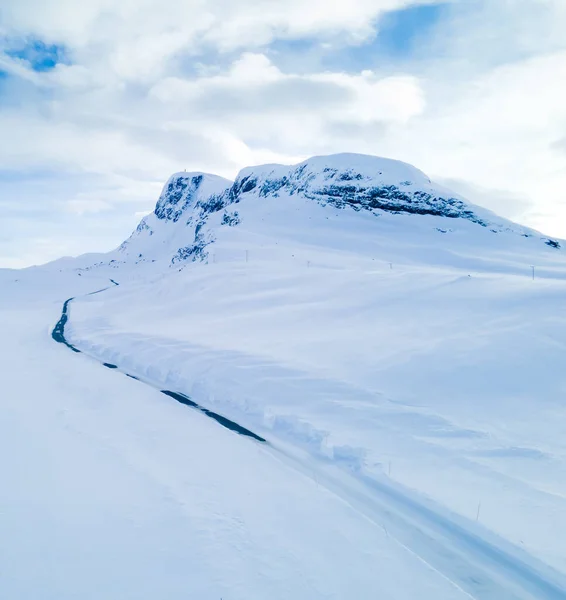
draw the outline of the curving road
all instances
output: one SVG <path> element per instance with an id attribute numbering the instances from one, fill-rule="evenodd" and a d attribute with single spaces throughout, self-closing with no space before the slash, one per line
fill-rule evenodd
<path id="1" fill-rule="evenodd" d="M 174 399 L 184 405 L 197 410 L 216 421 L 224 427 L 241 435 L 249 437 L 257 441 L 264 443 L 266 440 L 252 431 L 221 415 L 197 404 L 184 394 L 169 390 L 159 390 L 164 394 Z M 70 303 L 76 298 L 72 297 L 64 302 L 60 319 L 55 326 L 52 332 L 52 338 L 57 342 L 63 344 L 75 353 L 81 353 L 81 351 L 69 342 L 65 336 L 65 326 L 69 317 L 69 309 Z M 105 367 L 111 369 L 118 369 L 118 366 L 110 363 L 98 361 Z M 100 293 L 110 289 L 110 286 L 87 294 L 88 296 Z M 139 378 L 127 373 L 123 373 L 127 376 L 139 380 Z M 113 285 L 117 286 L 120 284 L 110 278 Z"/>
<path id="2" fill-rule="evenodd" d="M 310 478 L 353 507 L 369 521 L 382 527 L 391 539 L 449 581 L 461 593 L 476 600 L 566 600 L 566 577 L 527 553 L 479 526 L 395 484 L 385 477 L 379 479 L 360 473 L 346 472 L 330 462 L 323 462 L 295 448 L 286 448 L 278 443 L 267 443 L 264 438 L 234 422 L 197 404 L 187 396 L 177 391 L 159 390 L 164 394 L 189 407 L 205 414 L 227 428 L 261 443 L 278 461 Z M 61 317 L 52 332 L 53 339 L 77 353 L 82 352 L 65 339 L 65 326 L 68 320 L 70 304 L 74 298 L 69 298 L 63 305 Z M 102 363 L 106 368 L 119 369 L 117 365 Z M 136 376 L 123 372 L 129 377 L 140 380 Z M 96 294 L 110 288 L 105 288 L 91 293 Z"/>

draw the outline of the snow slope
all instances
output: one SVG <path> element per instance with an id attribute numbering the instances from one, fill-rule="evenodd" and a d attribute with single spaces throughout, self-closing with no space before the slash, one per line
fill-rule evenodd
<path id="1" fill-rule="evenodd" d="M 459 588 L 401 545 L 382 528 L 308 475 L 299 473 L 256 442 L 232 433 L 206 417 L 181 405 L 156 390 L 53 342 L 50 331 L 67 296 L 85 294 L 108 284 L 108 278 L 41 271 L 10 272 L 0 272 L 0 309 L 2 382 L 0 432 L 0 597 L 24 600 L 70 600 L 75 598 L 117 600 L 187 599 L 329 599 L 385 597 L 402 600 L 418 597 L 451 600 L 468 598 Z"/>
<path id="2" fill-rule="evenodd" d="M 203 265 L 146 286 L 118 289 L 111 298 L 93 297 L 73 304 L 69 336 L 80 348 L 163 385 L 186 393 L 199 403 L 217 410 L 270 439 L 278 438 L 305 447 L 313 456 L 326 457 L 363 473 L 384 474 L 474 521 L 480 503 L 482 524 L 561 569 L 566 557 L 562 540 L 566 530 L 566 465 L 563 352 L 565 339 L 564 281 L 474 272 L 472 278 L 460 270 L 381 264 L 372 268 L 354 264 L 348 255 L 342 269 L 302 264 L 274 267 L 272 262 Z"/>
<path id="3" fill-rule="evenodd" d="M 565 598 L 566 464 L 563 351 L 566 344 L 566 258 L 561 242 L 497 217 L 429 181 L 423 173 L 405 163 L 355 155 L 316 157 L 293 167 L 271 165 L 243 170 L 233 184 L 204 174 L 176 174 L 166 185 L 155 210 L 119 249 L 107 256 L 88 257 L 20 273 L 19 289 L 36 290 L 68 277 L 69 319 L 64 329 L 68 340 L 88 356 L 119 367 L 102 373 L 150 390 L 144 412 L 156 401 L 151 388 L 174 390 L 256 432 L 270 443 L 261 450 L 277 478 L 281 466 L 293 473 L 281 486 L 294 486 L 305 478 L 324 494 L 320 526 L 334 522 L 346 554 L 332 563 L 325 553 L 334 542 L 309 538 L 309 556 L 322 553 L 319 565 L 300 559 L 319 587 L 303 596 L 304 575 L 291 575 L 284 558 L 266 553 L 266 565 L 276 560 L 297 585 L 292 591 L 256 582 L 239 587 L 224 573 L 226 585 L 274 597 L 390 598 L 474 597 L 478 600 Z M 361 553 L 375 563 L 369 571 L 383 560 L 358 542 L 358 527 L 332 515 L 327 494 L 355 510 L 358 519 L 378 528 L 402 553 L 371 582 L 350 569 Z M 271 540 L 287 558 L 294 555 L 285 536 L 302 536 L 303 519 L 286 506 Z M 261 467 L 245 458 L 229 467 L 235 477 L 243 473 L 264 478 Z M 410 555 L 430 567 L 414 587 L 396 574 L 414 574 Z M 266 552 L 264 543 L 246 545 L 252 563 Z M 110 277 L 121 284 L 95 296 L 83 294 L 107 286 Z M 229 490 L 208 478 L 205 484 L 230 495 Z M 188 442 L 171 435 L 171 450 Z M 146 424 L 156 418 L 149 411 L 138 418 Z M 187 481 L 200 481 L 201 472 L 189 472 Z M 168 422 L 150 444 L 167 435 Z M 275 494 L 264 499 L 281 510 Z M 199 441 L 190 451 L 205 457 Z M 122 373 L 136 375 L 142 382 L 128 381 Z M 329 571 L 337 573 L 323 589 Z M 444 592 L 439 580 L 452 582 Z M 152 448 L 143 457 L 151 462 Z M 163 466 L 172 457 L 163 453 Z M 218 466 L 217 479 L 226 476 Z"/>

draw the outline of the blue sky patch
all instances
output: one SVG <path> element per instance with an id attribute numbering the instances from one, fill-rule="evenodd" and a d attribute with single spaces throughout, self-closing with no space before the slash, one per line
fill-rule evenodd
<path id="1" fill-rule="evenodd" d="M 395 70 L 400 63 L 412 62 L 426 58 L 428 52 L 434 52 L 431 46 L 427 47 L 427 41 L 433 39 L 436 30 L 440 23 L 449 16 L 449 3 L 442 2 L 434 4 L 414 6 L 386 13 L 376 24 L 377 33 L 373 39 L 362 45 L 336 49 L 333 53 L 325 57 L 324 64 L 325 68 L 339 68 L 353 72 L 358 72 L 365 69 L 379 69 L 386 65 L 389 70 Z"/>
<path id="2" fill-rule="evenodd" d="M 378 23 L 378 35 L 375 41 L 378 49 L 394 57 L 406 57 L 414 51 L 417 45 L 428 37 L 434 28 L 448 12 L 448 6 L 445 2 L 427 5 L 420 5 L 386 13 Z"/>
<path id="3" fill-rule="evenodd" d="M 303 73 L 314 72 L 321 70 L 342 70 L 348 72 L 359 72 L 365 69 L 375 69 L 385 65 L 392 69 L 396 69 L 399 63 L 425 58 L 428 51 L 434 52 L 432 45 L 427 50 L 427 41 L 432 39 L 438 26 L 449 17 L 450 3 L 443 2 L 414 6 L 385 13 L 375 24 L 376 36 L 366 42 L 358 45 L 351 45 L 340 43 L 321 44 L 319 40 L 310 38 L 293 40 L 277 40 L 270 45 L 268 54 L 275 64 L 287 72 Z"/>
<path id="4" fill-rule="evenodd" d="M 54 44 L 46 44 L 40 40 L 32 39 L 24 42 L 19 45 L 15 45 L 10 49 L 6 51 L 6 55 L 27 61 L 34 70 L 39 72 L 48 71 L 54 68 L 59 63 L 67 63 L 65 47 Z"/>

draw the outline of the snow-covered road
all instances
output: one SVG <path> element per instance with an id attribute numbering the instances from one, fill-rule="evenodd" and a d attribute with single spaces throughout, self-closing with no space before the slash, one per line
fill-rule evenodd
<path id="1" fill-rule="evenodd" d="M 301 450 L 277 441 L 266 446 L 263 451 L 285 468 L 290 467 L 358 513 L 360 517 L 384 533 L 388 542 L 419 561 L 452 585 L 454 593 L 480 600 L 561 600 L 566 597 L 566 578 L 543 563 L 476 524 L 460 517 L 404 488 L 385 477 L 378 477 L 345 471 L 329 461 L 323 462 Z M 66 301 L 62 317 L 54 331 L 62 334 L 59 340 L 74 349 L 64 338 L 64 326 L 70 305 Z M 159 387 L 158 383 L 144 377 L 145 383 Z M 169 395 L 175 397 L 177 393 L 170 390 Z"/>
<path id="2" fill-rule="evenodd" d="M 200 406 L 185 395 L 179 392 L 168 390 L 161 390 L 162 393 L 176 400 L 182 404 L 196 409 L 215 420 L 228 429 L 261 442 L 265 442 L 265 439 L 244 427 L 225 417 L 206 408 Z M 52 332 L 52 337 L 55 342 L 60 343 L 76 353 L 81 353 L 78 349 L 66 339 L 65 332 L 65 326 L 68 320 L 69 316 L 70 305 L 74 298 L 69 298 L 64 302 L 61 315 Z M 111 363 L 102 362 L 102 365 L 108 368 L 115 369 L 119 367 Z M 107 288 L 100 289 L 87 295 L 92 295 L 104 292 Z M 139 377 L 128 373 L 124 374 L 139 381 Z M 120 285 L 113 280 L 109 280 L 115 285 Z"/>
<path id="3" fill-rule="evenodd" d="M 3 277 L 0 304 L 2 386 L 0 414 L 0 597 L 26 600 L 100 599 L 111 600 L 200 599 L 208 600 L 321 599 L 411 599 L 458 600 L 467 596 L 342 498 L 288 464 L 262 444 L 234 434 L 198 412 L 190 410 L 156 390 L 52 341 L 51 333 L 65 299 L 102 287 L 101 282 L 53 281 L 51 289 Z"/>

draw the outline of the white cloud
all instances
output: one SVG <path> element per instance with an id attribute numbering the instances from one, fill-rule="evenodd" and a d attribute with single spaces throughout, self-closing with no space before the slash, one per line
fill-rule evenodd
<path id="1" fill-rule="evenodd" d="M 94 198 L 84 198 L 78 197 L 67 202 L 66 207 L 70 212 L 81 215 L 91 213 L 97 213 L 111 210 L 113 208 L 113 204 L 105 201 Z"/>
<path id="2" fill-rule="evenodd" d="M 264 45 L 275 38 L 287 37 L 322 36 L 339 33 L 346 33 L 359 40 L 373 35 L 373 21 L 384 12 L 419 4 L 430 4 L 432 0 L 354 0 L 329 2 L 325 0 L 312 0 L 307 3 L 302 0 L 243 0 L 142 0 L 92 0 L 80 4 L 72 0 L 55 0 L 48 5 L 40 0 L 19 0 L 10 4 L 5 14 L 4 27 L 7 31 L 31 33 L 52 41 L 58 41 L 74 47 L 84 47 L 113 36 L 117 46 L 123 42 L 150 37 L 150 45 L 153 46 L 154 36 L 169 34 L 181 36 L 186 44 L 206 41 L 227 49 Z"/>
<path id="3" fill-rule="evenodd" d="M 317 0 L 307 3 L 297 0 L 122 0 L 94 0 L 81 4 L 71 1 L 8 0 L 1 32 L 7 40 L 35 36 L 49 43 L 64 44 L 71 62 L 44 73 L 35 72 L 26 61 L 0 53 L 0 69 L 12 74 L 0 90 L 0 169 L 22 173 L 21 196 L 26 198 L 26 216 L 40 202 L 25 182 L 33 172 L 56 173 L 61 180 L 68 179 L 68 188 L 55 208 L 72 221 L 80 239 L 67 246 L 84 250 L 106 249 L 127 235 L 137 213 L 149 209 L 162 181 L 174 170 L 201 169 L 232 177 L 241 166 L 266 162 L 295 162 L 309 155 L 343 151 L 368 152 L 405 160 L 440 178 L 449 179 L 479 202 L 554 235 L 566 236 L 566 208 L 559 194 L 566 185 L 566 38 L 566 4 L 561 0 L 474 0 L 453 0 L 448 16 L 408 59 L 393 66 L 375 61 L 372 68 L 311 67 L 318 61 L 280 61 L 268 45 L 275 40 L 308 39 L 319 55 L 375 37 L 382 12 L 426 2 L 422 0 Z M 100 219 L 97 237 L 79 236 L 89 219 Z M 77 187 L 77 177 L 93 177 L 90 190 Z M 14 222 L 13 236 L 24 227 L 21 221 Z M 26 235 L 40 240 L 33 227 Z M 7 257 L 5 242 L 0 252 Z"/>
<path id="4" fill-rule="evenodd" d="M 328 2 L 324 0 L 285 0 L 170 0 L 90 0 L 80 3 L 73 0 L 55 0 L 47 4 L 42 0 L 8 0 L 10 4 L 4 19 L 4 28 L 9 36 L 32 35 L 51 42 L 68 46 L 75 61 L 99 69 L 103 69 L 123 80 L 144 82 L 158 79 L 170 66 L 170 61 L 180 53 L 197 54 L 208 48 L 224 52 L 265 46 L 275 39 L 341 36 L 344 42 L 360 42 L 375 33 L 375 20 L 385 12 L 413 5 L 430 3 L 435 0 L 356 0 Z"/>
<path id="5" fill-rule="evenodd" d="M 552 234 L 566 236 L 566 229 L 559 217 L 566 217 L 566 209 L 559 191 L 566 188 L 566 153 L 556 147 L 556 143 L 566 132 L 566 106 L 563 101 L 566 96 L 566 50 L 553 53 L 520 60 L 504 65 L 460 83 L 459 98 L 444 107 L 441 114 L 424 115 L 422 119 L 411 123 L 387 148 L 393 153 L 401 153 L 431 173 L 464 180 L 495 190 L 504 190 L 517 197 L 529 197 L 536 208 L 516 215 L 521 219 Z M 409 147 L 409 140 L 427 140 Z"/>
<path id="6" fill-rule="evenodd" d="M 0 54 L 0 70 L 11 74 L 31 82 L 36 83 L 40 83 L 40 78 L 31 70 L 26 62 L 20 59 L 13 58 L 4 54 Z"/>
<path id="7" fill-rule="evenodd" d="M 235 61 L 226 73 L 207 77 L 199 77 L 194 79 L 168 78 L 161 81 L 150 90 L 150 95 L 171 106 L 181 106 L 183 111 L 189 113 L 196 108 L 203 113 L 212 112 L 215 119 L 219 116 L 237 117 L 249 111 L 262 111 L 266 121 L 271 121 L 271 112 L 290 113 L 294 119 L 299 119 L 306 113 L 310 119 L 322 119 L 326 118 L 365 123 L 387 121 L 405 122 L 424 110 L 424 95 L 417 79 L 408 75 L 384 77 L 370 71 L 354 74 L 331 72 L 302 75 L 281 73 L 264 54 L 245 53 Z"/>

